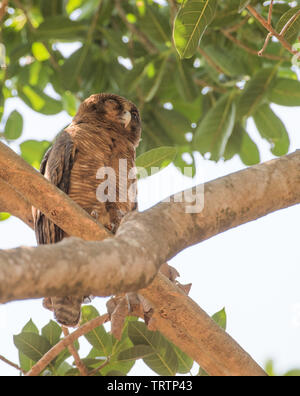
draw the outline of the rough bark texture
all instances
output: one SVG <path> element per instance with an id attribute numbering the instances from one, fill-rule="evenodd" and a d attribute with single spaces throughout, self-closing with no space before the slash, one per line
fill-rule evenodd
<path id="1" fill-rule="evenodd" d="M 159 273 L 155 278 L 151 285 L 139 292 L 156 307 L 157 307 L 149 324 L 149 328 L 156 329 L 167 335 L 167 337 L 197 362 L 201 355 L 201 366 L 206 372 L 211 373 L 215 376 L 265 376 L 266 374 L 256 362 L 226 333 L 190 298 L 185 295 L 179 288 L 174 288 L 174 284 L 165 277 Z"/>
<path id="2" fill-rule="evenodd" d="M 33 228 L 32 208 L 31 204 L 26 200 L 18 192 L 2 179 L 0 177 L 0 212 L 7 212 L 14 216 L 18 217 L 30 227 Z"/>
<path id="3" fill-rule="evenodd" d="M 19 299 L 56 295 L 67 293 L 86 293 L 96 295 L 110 295 L 117 292 L 138 290 L 147 287 L 139 292 L 153 304 L 155 312 L 151 325 L 162 332 L 185 352 L 189 354 L 211 375 L 266 375 L 263 371 L 235 341 L 211 321 L 209 317 L 191 300 L 161 274 L 156 275 L 160 265 L 185 248 L 226 230 L 280 209 L 296 204 L 300 202 L 300 151 L 290 155 L 225 177 L 206 184 L 204 210 L 200 213 L 188 214 L 185 209 L 191 203 L 161 203 L 146 212 L 129 215 L 121 226 L 115 238 L 96 242 L 87 242 L 77 238 L 69 238 L 56 245 L 33 248 L 19 248 L 0 252 L 0 301 L 4 302 Z M 45 197 L 53 199 L 51 208 L 55 210 L 57 205 L 78 214 L 79 219 L 85 216 L 86 226 L 77 228 L 77 221 L 72 232 L 73 219 L 64 225 L 64 216 L 52 217 L 53 221 L 73 235 L 79 230 L 83 240 L 96 239 L 87 227 L 96 223 L 83 213 L 48 183 L 44 183 L 39 175 L 21 161 L 14 165 L 15 158 L 0 146 L 0 176 L 23 196 L 45 213 L 49 212 L 49 201 Z M 42 188 L 41 198 L 37 200 L 29 190 L 34 186 L 27 184 L 34 176 L 35 192 Z M 100 240 L 108 234 L 100 227 L 101 234 L 96 237 Z M 10 160 L 10 165 L 13 170 L 8 171 L 6 154 Z"/>
<path id="4" fill-rule="evenodd" d="M 115 237 L 99 242 L 88 242 L 71 238 L 52 246 L 41 246 L 34 248 L 19 248 L 0 252 L 0 301 L 5 302 L 20 299 L 59 295 L 63 293 L 72 294 L 88 293 L 98 296 L 106 296 L 117 293 L 135 291 L 145 287 L 153 280 L 161 264 L 170 259 L 185 248 L 209 238 L 219 233 L 277 210 L 296 204 L 300 202 L 300 150 L 295 153 L 230 175 L 205 184 L 205 206 L 201 213 L 189 214 L 185 212 L 190 203 L 163 202 L 145 212 L 130 214 L 121 225 Z M 83 226 L 80 233 L 84 239 L 94 238 L 87 226 Z M 49 200 L 41 199 L 39 209 L 43 210 Z M 19 193 L 27 192 L 27 185 L 19 187 Z M 47 189 L 51 190 L 52 186 L 47 184 Z M 18 185 L 13 178 L 13 186 Z M 69 219 L 71 229 L 73 223 Z"/>
<path id="5" fill-rule="evenodd" d="M 37 171 L 16 154 L 8 147 L 0 142 L 0 179 L 6 182 L 13 188 L 28 202 L 39 209 L 56 224 L 64 230 L 67 234 L 90 240 L 100 240 L 109 236 L 104 227 L 90 216 L 64 193 L 49 182 Z M 0 204 L 7 192 L 0 191 Z M 13 207 L 13 203 L 11 201 L 8 206 Z M 21 217 L 28 217 L 29 213 Z M 16 198 L 16 202 L 20 201 Z"/>

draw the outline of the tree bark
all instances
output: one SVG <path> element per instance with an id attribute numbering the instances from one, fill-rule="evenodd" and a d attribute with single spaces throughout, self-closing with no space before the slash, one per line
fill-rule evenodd
<path id="1" fill-rule="evenodd" d="M 0 210 L 2 210 L 2 202 L 8 202 L 8 207 L 13 209 L 14 204 L 21 209 L 27 210 L 21 217 L 22 219 L 33 217 L 29 212 L 28 201 L 33 206 L 42 210 L 43 213 L 68 234 L 88 240 L 100 240 L 109 236 L 105 228 L 66 195 L 47 180 L 37 171 L 27 163 L 7 146 L 0 142 L 0 181 L 2 178 L 2 188 L 3 186 L 3 181 L 9 184 L 9 189 L 0 192 Z M 19 193 L 18 195 L 12 195 L 11 187 Z M 22 203 L 19 194 L 23 197 Z M 8 193 L 10 197 L 6 199 Z M 13 199 L 12 203 L 9 199 Z"/>
<path id="2" fill-rule="evenodd" d="M 57 244 L 49 246 L 40 246 L 33 248 L 20 248 L 0 251 L 0 302 L 6 302 L 21 299 L 67 294 L 73 295 L 89 293 L 96 296 L 106 296 L 123 292 L 135 291 L 148 286 L 157 274 L 160 266 L 185 248 L 205 240 L 226 230 L 256 219 L 267 214 L 300 202 L 300 150 L 296 153 L 232 174 L 205 184 L 204 209 L 199 213 L 186 213 L 190 202 L 162 202 L 145 212 L 129 214 L 121 225 L 115 237 L 100 242 L 84 241 L 80 239 L 68 238 Z M 38 199 L 33 197 L 40 210 L 45 213 L 49 210 L 49 197 L 53 202 L 50 209 L 59 210 L 59 200 L 62 196 L 63 208 L 69 207 L 67 197 L 41 177 L 35 177 L 35 189 L 43 188 Z M 2 167 L 0 174 L 26 197 L 30 200 L 28 184 L 19 182 L 16 171 L 6 172 Z M 79 229 L 83 240 L 95 239 L 95 234 L 91 234 L 89 227 L 83 226 L 74 221 L 74 232 Z M 81 208 L 76 219 L 85 218 L 86 223 L 91 219 Z M 72 218 L 67 220 L 69 234 L 72 234 Z M 22 179 L 26 179 L 27 172 L 24 168 L 21 174 Z M 76 204 L 72 202 L 72 214 L 76 213 Z M 103 230 L 98 238 L 103 239 Z M 89 224 L 95 225 L 92 218 Z M 187 196 L 194 192 L 189 190 Z M 53 198 L 57 191 L 57 199 Z M 0 166 L 2 161 L 0 152 Z"/>
<path id="3" fill-rule="evenodd" d="M 77 238 L 69 238 L 55 245 L 39 246 L 35 248 L 19 248 L 0 252 L 0 301 L 5 302 L 20 299 L 66 294 L 91 294 L 100 296 L 143 289 L 138 291 L 154 305 L 155 313 L 152 324 L 191 356 L 211 375 L 266 375 L 263 371 L 242 349 L 231 337 L 214 325 L 202 310 L 161 274 L 156 275 L 160 265 L 185 248 L 226 230 L 255 219 L 277 210 L 300 203 L 300 151 L 291 155 L 262 164 L 205 184 L 205 208 L 199 213 L 186 213 L 191 204 L 187 200 L 180 202 L 162 202 L 149 210 L 142 213 L 130 214 L 121 225 L 115 237 L 99 242 L 84 241 Z M 0 150 L 0 176 L 29 201 L 33 203 L 44 213 L 56 207 L 52 204 L 49 210 L 48 196 L 60 207 L 60 201 L 68 208 L 69 203 L 65 196 L 36 173 L 33 174 L 30 167 L 23 165 L 21 160 L 15 168 L 13 156 L 5 150 Z M 42 196 L 38 199 L 30 193 L 28 186 L 24 181 L 34 177 L 35 191 L 42 187 Z M 91 232 L 82 226 L 81 231 L 82 238 L 87 240 L 91 239 Z M 11 170 L 3 169 L 6 153 L 9 154 Z M 65 230 L 62 217 L 54 217 L 54 221 Z M 73 235 L 72 228 L 72 220 L 67 219 L 69 234 Z M 102 228 L 98 240 L 103 239 L 108 234 Z M 72 203 L 70 211 L 76 213 L 76 205 Z M 188 190 L 187 196 L 191 195 L 195 190 Z M 79 209 L 78 218 L 83 215 Z"/>

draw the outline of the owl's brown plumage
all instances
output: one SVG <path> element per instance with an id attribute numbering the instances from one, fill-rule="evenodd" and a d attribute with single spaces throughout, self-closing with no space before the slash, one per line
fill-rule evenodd
<path id="1" fill-rule="evenodd" d="M 59 134 L 50 150 L 46 154 L 41 165 L 41 173 L 54 184 L 66 193 L 78 204 L 90 214 L 95 217 L 105 226 L 113 232 L 117 229 L 123 216 L 137 207 L 133 199 L 124 199 L 124 194 L 128 191 L 119 191 L 119 185 L 122 186 L 122 178 L 127 177 L 127 190 L 136 181 L 132 176 L 128 177 L 128 173 L 135 165 L 135 151 L 140 139 L 141 131 L 141 123 L 138 110 L 135 105 L 126 99 L 113 94 L 97 94 L 91 96 L 82 103 L 71 124 L 64 131 Z M 45 300 L 44 305 L 53 310 L 57 321 L 66 326 L 76 326 L 80 319 L 81 306 L 84 296 L 67 296 L 65 297 L 52 297 Z M 39 211 L 34 209 L 35 229 L 38 244 L 46 244 L 59 242 L 67 235 Z M 97 171 L 104 167 L 110 167 L 115 171 L 116 179 L 116 202 L 100 202 L 96 196 L 97 189 L 102 180 L 97 179 Z M 127 160 L 127 174 L 119 174 L 119 160 Z M 119 201 L 119 194 L 123 197 Z"/>

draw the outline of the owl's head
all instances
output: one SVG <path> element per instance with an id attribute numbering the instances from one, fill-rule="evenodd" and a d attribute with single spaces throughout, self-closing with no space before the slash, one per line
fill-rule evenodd
<path id="1" fill-rule="evenodd" d="M 125 98 L 114 94 L 101 93 L 92 95 L 81 104 L 77 113 L 74 119 L 74 123 L 81 123 L 86 122 L 99 123 L 102 127 L 115 130 L 126 137 L 136 146 L 138 145 L 141 134 L 141 121 L 139 112 L 136 106 L 131 102 Z"/>

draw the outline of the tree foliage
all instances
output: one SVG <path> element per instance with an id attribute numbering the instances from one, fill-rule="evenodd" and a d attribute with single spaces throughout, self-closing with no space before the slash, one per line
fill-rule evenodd
<path id="1" fill-rule="evenodd" d="M 229 160 L 237 154 L 245 165 L 253 165 L 260 161 L 259 142 L 254 142 L 247 131 L 249 117 L 253 118 L 261 138 L 269 142 L 272 153 L 279 157 L 289 151 L 289 133 L 272 108 L 273 103 L 285 106 L 300 106 L 300 86 L 292 64 L 292 55 L 276 40 L 270 41 L 261 57 L 256 54 L 264 45 L 267 31 L 246 9 L 251 4 L 267 21 L 269 8 L 264 1 L 254 0 L 172 0 L 168 1 L 140 0 L 11 0 L 2 21 L 1 32 L 1 57 L 5 56 L 6 67 L 0 70 L 0 117 L 2 118 L 6 103 L 11 98 L 19 98 L 34 111 L 49 116 L 65 111 L 72 117 L 83 99 L 94 93 L 111 92 L 124 96 L 136 103 L 141 110 L 143 122 L 143 136 L 138 151 L 137 165 L 147 168 L 151 166 L 163 167 L 172 162 L 181 170 L 187 165 L 185 153 L 189 154 L 195 168 L 195 153 L 208 156 L 212 161 Z M 98 375 L 127 375 L 137 359 L 141 359 L 155 372 L 162 375 L 190 372 L 193 361 L 158 332 L 150 332 L 144 323 L 128 317 L 119 342 L 102 326 L 85 336 L 92 349 L 83 361 L 88 369 Z M 61 339 L 61 328 L 53 321 L 39 331 L 31 320 L 13 341 L 19 351 L 20 367 L 26 372 L 54 345 Z M 36 136 L 36 140 L 22 140 L 23 118 L 18 109 L 14 109 L 2 122 L 1 138 L 9 144 L 14 141 L 20 144 L 20 153 L 24 159 L 37 168 L 45 152 L 51 143 Z M 272 22 L 278 33 L 286 26 L 285 39 L 290 44 L 296 43 L 300 30 L 299 2 L 280 1 L 273 5 Z M 42 375 L 79 375 L 78 370 L 65 360 L 71 356 L 66 349 L 48 366 Z M 83 307 L 83 322 L 98 315 L 94 307 Z M 224 328 L 226 324 L 226 313 L 222 311 L 213 318 Z M 0 221 L 8 218 L 9 214 L 0 212 Z M 206 375 L 200 369 L 198 375 Z"/>

